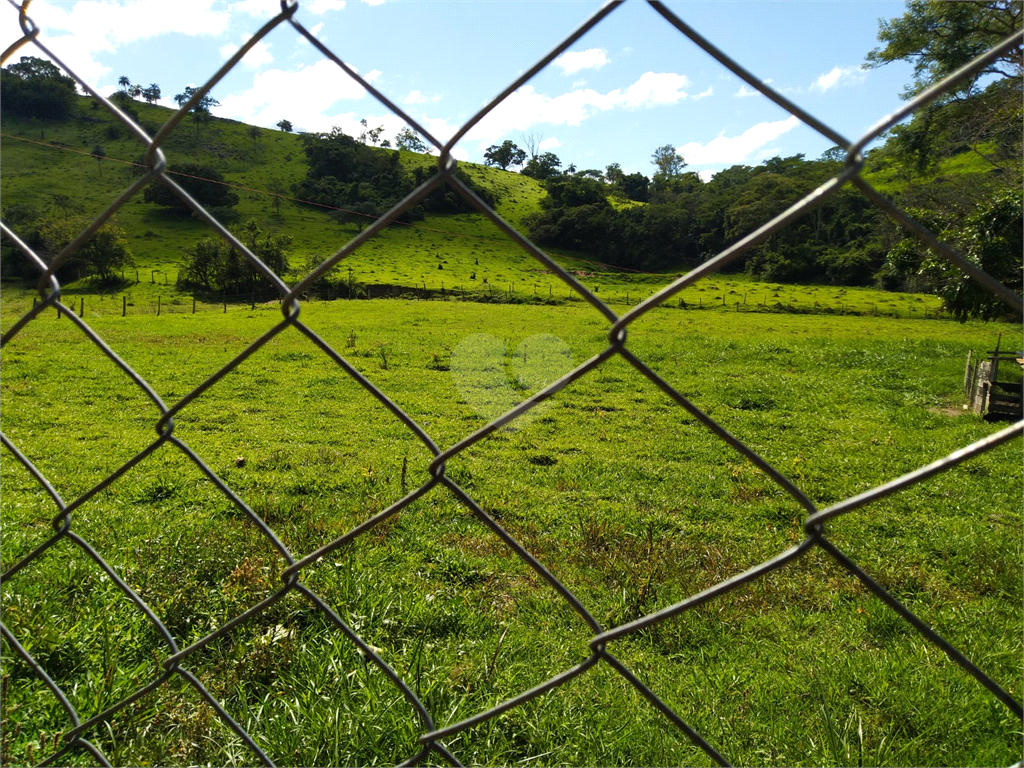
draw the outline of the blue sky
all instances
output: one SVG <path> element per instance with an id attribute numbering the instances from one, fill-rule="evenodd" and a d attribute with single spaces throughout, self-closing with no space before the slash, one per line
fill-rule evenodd
<path id="1" fill-rule="evenodd" d="M 660 145 L 673 144 L 692 169 L 705 176 L 736 163 L 755 164 L 776 154 L 817 156 L 831 144 L 740 81 L 674 29 L 644 3 L 632 1 L 619 8 L 459 142 L 455 157 L 481 162 L 485 147 L 507 138 L 521 144 L 525 134 L 578 168 L 601 168 L 618 161 L 627 172 L 652 173 L 651 152 Z M 326 45 L 444 141 L 477 110 L 559 42 L 600 6 L 593 2 L 404 2 L 397 0 L 305 0 L 296 17 Z M 673 11 L 759 77 L 851 139 L 901 104 L 899 94 L 911 78 L 911 67 L 900 62 L 874 71 L 860 68 L 866 53 L 877 45 L 878 19 L 901 15 L 904 3 L 870 0 L 761 2 L 717 0 L 710 2 L 669 2 Z M 139 84 L 159 83 L 167 103 L 187 85 L 199 85 L 279 8 L 278 0 L 34 0 L 30 11 L 49 47 L 104 94 L 115 90 L 122 74 Z M 285 24 L 261 41 L 213 91 L 217 115 L 271 127 L 285 117 L 299 130 L 325 131 L 336 125 L 354 135 L 362 117 L 392 137 L 404 124 Z M 14 9 L 4 8 L 3 45 L 19 36 Z"/>

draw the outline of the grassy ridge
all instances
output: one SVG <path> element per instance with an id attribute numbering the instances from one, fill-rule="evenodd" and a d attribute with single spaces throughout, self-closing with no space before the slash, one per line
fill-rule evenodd
<path id="1" fill-rule="evenodd" d="M 736 764 L 852 765 L 1007 764 L 1020 760 L 1020 726 L 992 697 L 824 556 L 815 555 L 612 648 L 621 659 Z M 449 461 L 447 473 L 560 578 L 607 627 L 681 600 L 799 541 L 801 509 L 622 361 L 613 360 L 553 397 L 548 407 Z M 832 503 L 926 463 L 995 429 L 960 409 L 964 354 L 992 345 L 992 326 L 869 318 L 665 311 L 651 312 L 630 329 L 630 348 L 706 411 L 787 474 L 819 505 Z M 439 724 L 453 722 L 501 701 L 586 658 L 587 631 L 579 619 L 446 491 L 437 490 L 304 573 L 303 578 L 412 684 Z M 288 330 L 180 413 L 175 431 L 301 556 L 401 498 L 403 461 L 408 489 L 426 481 L 427 452 L 396 420 L 299 334 Z M 1016 696 L 1021 697 L 1020 446 L 1016 442 L 833 523 L 832 540 Z M 396 691 L 307 603 L 291 596 L 185 662 L 278 762 L 297 765 L 396 762 L 413 754 L 420 725 Z M 164 447 L 75 513 L 74 524 L 162 617 L 181 645 L 192 642 L 273 592 L 283 563 L 243 516 L 174 448 Z M 555 333 L 578 363 L 605 347 L 607 327 L 579 306 L 521 307 L 393 300 L 304 304 L 303 318 L 415 418 L 443 448 L 481 426 L 491 405 L 456 387 L 460 345 L 473 333 L 504 341 L 505 397 L 525 397 L 523 339 Z M 3 428 L 70 500 L 153 440 L 156 409 L 72 327 L 47 312 L 4 349 Z M 89 717 L 152 677 L 161 642 L 91 562 L 66 542 L 3 586 L 4 620 Z M 600 666 L 566 686 L 447 742 L 464 763 L 705 765 L 708 760 L 617 676 Z M 183 396 L 281 318 L 273 308 L 220 314 L 90 318 L 97 331 L 171 403 Z M 144 699 L 91 735 L 116 764 L 250 764 L 253 759 L 191 690 L 175 683 Z M 26 667 L 5 665 L 4 763 L 21 764 L 67 722 Z M 33 481 L 3 453 L 4 568 L 45 538 L 53 509 Z M 1004 344 L 1020 344 L 1019 329 L 1005 328 Z"/>
<path id="2" fill-rule="evenodd" d="M 556 299 L 565 294 L 564 285 L 479 214 L 429 217 L 413 226 L 392 226 L 371 240 L 335 269 L 330 279 L 376 285 L 401 286 L 436 291 L 442 288 L 490 296 L 500 293 Z M 290 197 L 292 185 L 303 178 L 307 167 L 299 136 L 265 128 L 255 141 L 244 124 L 217 119 L 199 130 L 187 120 L 170 135 L 164 149 L 169 161 L 207 164 L 219 168 L 230 183 L 238 185 L 240 219 L 256 218 L 264 230 L 285 233 L 293 238 L 290 281 L 297 279 L 357 235 L 357 225 L 334 222 L 329 211 L 283 199 L 278 213 L 267 190 L 278 189 Z M 54 124 L 5 119 L 4 134 L 64 148 L 2 138 L 4 204 L 28 204 L 41 211 L 52 209 L 54 188 L 46 180 L 60 177 L 62 188 L 74 190 L 72 205 L 85 215 L 95 215 L 134 179 L 137 168 L 80 154 L 100 144 L 110 158 L 141 161 L 142 147 L 102 109 L 91 109 L 92 101 L 82 98 L 77 121 Z M 730 307 L 737 301 L 795 304 L 805 310 L 888 314 L 914 306 L 933 313 L 939 302 L 933 297 L 829 286 L 785 286 L 751 280 L 743 275 L 728 275 L 704 283 L 681 294 L 686 303 L 706 305 L 720 300 L 719 291 Z M 126 231 L 143 282 L 131 290 L 145 302 L 155 302 L 157 292 L 169 299 L 179 292 L 174 284 L 187 247 L 211 231 L 197 219 L 173 215 L 143 201 L 140 193 L 120 210 L 118 221 Z M 625 273 L 557 249 L 551 254 L 566 268 L 578 273 L 588 287 L 614 296 L 609 301 L 624 303 L 649 294 L 677 275 Z M 496 195 L 498 214 L 522 230 L 524 218 L 538 209 L 543 190 L 535 179 L 465 162 L 462 166 L 473 180 Z M 983 172 L 981 159 L 971 153 L 946 160 L 936 174 Z M 170 116 L 170 109 L 136 103 L 141 123 L 153 130 Z M 865 174 L 868 179 L 890 192 L 902 183 L 891 168 Z M 435 162 L 431 156 L 402 152 L 402 163 L 410 168 Z M 96 287 L 88 282 L 68 287 L 71 292 L 96 293 Z M 151 280 L 170 283 L 166 291 Z"/>

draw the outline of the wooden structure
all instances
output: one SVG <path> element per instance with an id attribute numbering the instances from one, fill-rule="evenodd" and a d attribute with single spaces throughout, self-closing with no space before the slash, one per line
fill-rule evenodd
<path id="1" fill-rule="evenodd" d="M 967 398 L 969 410 L 990 420 L 1018 420 L 1024 417 L 1024 408 L 1022 408 L 1022 382 L 1020 378 L 1005 376 L 1000 380 L 1000 366 L 1002 362 L 1005 375 L 1009 366 L 1021 365 L 1021 352 L 1000 351 L 1001 333 L 994 351 L 988 353 L 987 359 L 972 360 L 972 352 L 968 352 L 964 381 L 964 391 Z"/>

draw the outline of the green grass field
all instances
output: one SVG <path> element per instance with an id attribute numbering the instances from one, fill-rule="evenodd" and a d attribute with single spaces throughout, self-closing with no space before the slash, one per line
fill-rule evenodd
<path id="1" fill-rule="evenodd" d="M 751 765 L 997 765 L 1021 760 L 1021 724 L 990 694 L 819 551 L 780 571 L 610 648 L 619 658 L 732 762 Z M 802 512 L 792 500 L 617 357 L 562 391 L 541 409 L 447 462 L 447 472 L 573 592 L 605 628 L 679 601 L 799 542 Z M 824 506 L 900 475 L 998 429 L 961 409 L 966 351 L 1020 346 L 1020 326 L 877 317 L 683 311 L 674 306 L 653 311 L 630 328 L 629 348 Z M 416 690 L 439 727 L 480 712 L 587 658 L 589 631 L 567 605 L 450 494 L 437 487 L 403 512 L 307 569 L 301 577 Z M 182 411 L 174 431 L 301 557 L 401 498 L 403 463 L 408 490 L 426 481 L 429 455 L 412 434 L 305 338 L 290 328 Z M 1014 442 L 830 524 L 831 539 L 1018 699 L 1022 696 L 1021 444 Z M 308 603 L 293 594 L 184 662 L 277 763 L 299 765 L 395 764 L 415 753 L 420 722 L 394 686 Z M 274 592 L 283 563 L 252 524 L 176 449 L 167 444 L 74 513 L 73 525 L 157 612 L 183 648 Z M 490 334 L 501 351 L 495 373 L 505 399 L 523 398 L 543 382 L 511 378 L 526 365 L 524 340 L 550 333 L 560 339 L 577 365 L 606 346 L 607 325 L 579 303 L 529 306 L 449 301 L 304 302 L 302 318 L 423 426 L 443 449 L 471 433 L 501 401 L 484 403 L 457 386 L 461 344 L 475 334 Z M 3 349 L 2 428 L 70 501 L 153 441 L 158 411 L 71 323 L 48 310 Z M 144 618 L 81 551 L 64 541 L 2 586 L 3 621 L 63 687 L 83 718 L 90 717 L 150 680 L 167 650 Z M 496 765 L 705 765 L 709 760 L 612 670 L 601 665 L 552 692 L 445 742 L 464 763 Z M 171 404 L 181 398 L 281 318 L 275 305 L 120 317 L 120 300 L 88 298 L 86 321 Z M 116 765 L 248 765 L 255 759 L 189 686 L 176 679 L 87 734 Z M 0 761 L 13 766 L 39 760 L 68 722 L 40 681 L 5 648 Z M 35 481 L 4 451 L 2 566 L 8 568 L 47 537 L 54 508 Z M 5 289 L 1 326 L 7 329 L 31 302 L 26 293 Z M 89 757 L 73 752 L 70 764 L 91 765 Z"/>
<path id="2" fill-rule="evenodd" d="M 743 275 L 712 275 L 630 326 L 628 348 L 825 507 L 927 463 L 998 429 L 963 410 L 962 381 L 967 349 L 1021 348 L 1020 325 L 950 322 L 934 296 L 829 286 L 762 283 Z M 610 650 L 735 765 L 996 765 L 1021 760 L 1022 725 L 985 690 L 817 549 L 784 569 L 639 635 L 613 643 Z M 788 496 L 617 357 L 519 420 L 449 461 L 445 471 L 567 586 L 606 629 L 649 614 L 772 557 L 801 540 L 803 512 Z M 607 344 L 605 322 L 480 214 L 459 214 L 386 229 L 331 271 L 332 292 L 303 302 L 302 318 L 411 416 L 445 449 Z M 590 632 L 574 612 L 446 489 L 435 488 L 411 506 L 305 570 L 301 577 L 407 681 L 441 727 L 487 709 L 586 659 Z M 428 479 L 429 454 L 408 430 L 300 333 L 289 328 L 177 415 L 175 431 L 300 557 L 380 512 Z M 829 525 L 830 539 L 1017 698 L 1022 697 L 1021 452 L 1016 441 Z M 319 612 L 294 593 L 184 661 L 279 765 L 395 764 L 415 754 L 421 723 L 397 689 Z M 162 619 L 183 648 L 274 593 L 285 563 L 255 527 L 175 446 L 165 445 L 73 513 L 73 524 Z M 200 221 L 163 212 L 138 196 L 117 213 L 137 263 L 116 287 L 84 280 L 62 287 L 62 297 L 172 405 L 281 320 L 271 296 L 198 297 L 176 285 L 185 249 L 210 231 Z M 66 319 L 47 309 L 0 352 L 2 429 L 70 502 L 154 441 L 158 409 Z M 167 651 L 156 632 L 92 561 L 66 540 L 2 585 L 3 621 L 67 693 L 85 720 L 152 680 Z M 618 675 L 601 663 L 571 683 L 444 742 L 464 763 L 496 765 L 705 765 L 709 759 Z M 164 145 L 168 161 L 214 164 L 237 189 L 239 218 L 293 237 L 288 282 L 296 281 L 358 233 L 322 210 L 286 198 L 277 210 L 267 189 L 289 190 L 307 171 L 299 137 L 267 129 L 254 141 L 245 125 L 216 119 L 201 130 L 186 122 Z M 4 119 L 3 203 L 94 216 L 134 180 L 143 148 L 84 100 L 78 119 L 65 125 Z M 117 765 L 250 765 L 256 759 L 189 686 L 176 678 L 86 734 Z M 69 722 L 45 687 L 5 644 L 0 686 L 0 765 L 30 764 L 47 756 Z M 1 452 L 0 565 L 7 569 L 49 536 L 54 505 L 8 452 Z M 574 252 L 551 255 L 619 313 L 679 276 L 616 271 Z M 498 197 L 497 212 L 518 228 L 539 205 L 543 190 L 533 179 L 463 162 L 467 174 Z M 0 328 L 7 329 L 33 304 L 29 286 L 3 285 Z M 937 174 L 980 172 L 975 157 L 963 154 L 939 167 Z M 887 193 L 905 182 L 890 168 L 864 174 Z M 152 130 L 171 112 L 137 103 L 141 122 Z M 405 166 L 435 162 L 430 156 L 403 153 Z M 88 766 L 92 758 L 76 751 L 61 761 Z M 392 294 L 431 299 L 342 300 Z M 109 158 L 101 162 L 87 155 L 99 143 Z"/>

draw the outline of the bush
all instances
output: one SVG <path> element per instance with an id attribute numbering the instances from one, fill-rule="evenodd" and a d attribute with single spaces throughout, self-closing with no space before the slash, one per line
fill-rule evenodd
<path id="1" fill-rule="evenodd" d="M 77 87 L 73 79 L 61 73 L 58 67 L 47 61 L 32 57 L 21 57 L 20 62 L 4 68 L 0 74 L 0 90 L 5 112 L 25 117 L 58 120 L 67 118 L 73 111 Z"/>
<path id="2" fill-rule="evenodd" d="M 220 238 L 207 237 L 198 241 L 186 251 L 187 259 L 179 279 L 181 283 L 216 291 L 257 288 L 270 286 L 270 282 L 246 257 Z M 278 275 L 283 275 L 288 269 L 288 256 L 292 238 L 286 235 L 267 235 L 260 229 L 255 219 L 251 219 L 234 233 L 262 262 Z"/>
<path id="3" fill-rule="evenodd" d="M 224 178 L 216 169 L 202 165 L 182 164 L 168 168 L 174 182 L 183 189 L 197 202 L 207 208 L 230 208 L 238 203 L 239 199 L 224 183 Z M 165 207 L 179 213 L 188 214 L 193 211 L 180 197 L 160 180 L 156 180 L 144 191 L 144 201 Z"/>

